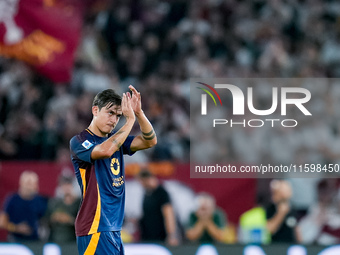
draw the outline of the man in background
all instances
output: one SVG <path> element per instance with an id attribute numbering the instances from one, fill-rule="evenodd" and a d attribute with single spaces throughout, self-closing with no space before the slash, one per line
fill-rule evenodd
<path id="1" fill-rule="evenodd" d="M 139 179 L 145 191 L 142 208 L 143 215 L 140 221 L 141 241 L 148 241 L 152 242 L 156 241 L 165 242 L 170 245 L 174 246 L 179 244 L 179 242 L 176 231 L 176 219 L 173 208 L 171 204 L 170 198 L 168 193 L 161 184 L 156 176 L 147 170 L 142 170 L 139 175 Z"/>
<path id="2" fill-rule="evenodd" d="M 224 212 L 217 208 L 216 207 L 216 203 L 214 197 L 207 193 L 201 192 L 197 197 L 197 202 L 198 206 L 196 211 L 191 214 L 189 220 L 189 226 L 186 232 L 186 237 L 191 241 L 198 241 L 201 243 L 222 242 L 224 237 L 224 231 L 226 224 L 226 218 Z"/>
<path id="3" fill-rule="evenodd" d="M 47 199 L 38 194 L 39 182 L 38 176 L 35 172 L 29 171 L 24 171 L 21 175 L 19 181 L 19 188 L 18 192 L 8 197 L 5 202 L 3 212 L 0 213 L 0 227 L 6 229 L 8 232 L 8 242 L 16 242 L 33 241 L 39 239 L 38 232 L 40 221 L 46 210 L 47 204 Z"/>
<path id="4" fill-rule="evenodd" d="M 76 240 L 74 223 L 75 221 L 80 203 L 80 199 L 75 195 L 73 184 L 73 180 L 72 176 L 62 175 L 59 178 L 59 185 L 61 196 L 54 198 L 49 201 L 46 216 L 48 223 L 50 231 L 49 240 L 51 242 L 60 243 L 75 242 Z"/>
<path id="5" fill-rule="evenodd" d="M 271 241 L 274 243 L 300 243 L 301 238 L 299 230 L 297 226 L 298 221 L 296 216 L 290 205 L 290 200 L 292 196 L 292 190 L 291 186 L 287 181 L 283 180 L 273 180 L 270 184 L 271 198 L 272 202 L 266 209 L 267 229 L 271 235 Z"/>

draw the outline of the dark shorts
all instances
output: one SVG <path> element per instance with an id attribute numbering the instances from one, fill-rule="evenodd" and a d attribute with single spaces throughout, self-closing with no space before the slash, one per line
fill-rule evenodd
<path id="1" fill-rule="evenodd" d="M 77 243 L 79 255 L 124 255 L 124 251 L 122 243 L 120 231 L 116 231 L 112 232 L 101 232 L 90 235 L 77 237 Z"/>

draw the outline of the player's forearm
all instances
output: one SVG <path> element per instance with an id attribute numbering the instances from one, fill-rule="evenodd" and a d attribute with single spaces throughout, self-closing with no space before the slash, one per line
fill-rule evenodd
<path id="1" fill-rule="evenodd" d="M 107 140 L 105 146 L 108 146 L 109 153 L 109 157 L 115 152 L 119 149 L 126 139 L 130 133 L 135 121 L 135 119 L 133 118 L 129 118 L 125 124 L 112 136 Z"/>
<path id="2" fill-rule="evenodd" d="M 121 146 L 124 142 L 130 133 L 135 121 L 135 118 L 128 118 L 125 124 L 113 135 L 108 139 L 94 148 L 91 154 L 91 157 L 93 160 L 107 158 L 111 157 Z"/>
<path id="3" fill-rule="evenodd" d="M 143 142 L 150 147 L 151 147 L 157 144 L 157 137 L 152 125 L 145 115 L 143 111 L 138 112 L 140 113 L 136 113 L 136 117 L 140 127 L 140 129 L 142 133 Z"/>

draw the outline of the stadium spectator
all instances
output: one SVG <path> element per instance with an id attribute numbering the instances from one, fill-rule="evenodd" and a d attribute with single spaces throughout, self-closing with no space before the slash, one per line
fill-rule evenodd
<path id="1" fill-rule="evenodd" d="M 197 207 L 196 211 L 191 213 L 189 220 L 188 228 L 186 231 L 186 237 L 191 241 L 197 241 L 201 243 L 223 242 L 224 236 L 224 232 L 226 225 L 226 217 L 224 212 L 216 207 L 215 200 L 210 194 L 206 193 L 200 193 L 197 197 Z"/>
<path id="2" fill-rule="evenodd" d="M 49 201 L 47 211 L 45 215 L 48 222 L 50 232 L 49 239 L 50 242 L 60 243 L 75 242 L 76 240 L 74 224 L 77 214 L 80 202 L 80 200 L 76 195 L 74 190 L 73 181 L 74 177 L 65 175 L 60 175 L 59 180 L 59 186 L 61 194 L 60 193 L 61 197 L 54 198 Z"/>
<path id="3" fill-rule="evenodd" d="M 264 197 L 262 194 L 258 194 L 257 201 L 257 205 L 249 210 L 245 212 L 240 216 L 238 236 L 238 241 L 243 244 L 266 244 L 270 243 L 270 234 L 267 229 L 267 223 L 266 212 L 264 206 Z"/>
<path id="4" fill-rule="evenodd" d="M 170 199 L 168 192 L 164 188 L 159 181 L 157 177 L 148 170 L 142 170 L 139 175 L 139 179 L 145 191 L 142 208 L 142 217 L 139 222 L 140 226 L 140 233 L 141 241 L 158 241 L 165 242 L 170 245 L 175 246 L 179 244 L 177 233 L 176 222 L 176 218 Z"/>
<path id="5" fill-rule="evenodd" d="M 301 231 L 302 243 L 307 244 L 330 245 L 338 244 L 340 240 L 340 224 L 339 201 L 339 197 L 336 193 L 337 191 L 335 183 L 336 179 L 323 179 L 318 183 L 317 188 L 317 193 L 318 199 L 317 203 L 311 205 L 306 216 L 302 218 L 299 224 Z"/>
<path id="6" fill-rule="evenodd" d="M 271 235 L 271 239 L 272 243 L 299 243 L 301 239 L 300 233 L 297 224 L 298 222 L 293 210 L 291 208 L 290 201 L 292 194 L 292 190 L 290 185 L 287 181 L 283 180 L 273 180 L 270 184 L 271 198 L 272 202 L 266 209 L 267 229 Z"/>
<path id="7" fill-rule="evenodd" d="M 18 193 L 9 196 L 5 202 L 4 208 L 0 215 L 0 227 L 6 229 L 8 232 L 8 242 L 15 242 L 34 241 L 39 240 L 38 230 L 40 225 L 40 220 L 43 216 L 46 210 L 47 204 L 47 199 L 38 194 L 38 175 L 31 171 L 24 171 L 20 176 Z"/>

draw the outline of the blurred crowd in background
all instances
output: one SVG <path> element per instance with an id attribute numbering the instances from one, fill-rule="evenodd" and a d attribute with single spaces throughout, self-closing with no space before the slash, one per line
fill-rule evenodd
<path id="1" fill-rule="evenodd" d="M 88 124 L 92 116 L 88 114 L 94 94 L 106 88 L 113 88 L 120 92 L 126 91 L 129 84 L 133 84 L 143 94 L 143 106 L 161 139 L 157 148 L 149 156 L 151 160 L 166 159 L 187 160 L 189 145 L 189 77 L 243 77 L 339 77 L 340 51 L 339 19 L 340 5 L 337 1 L 185 1 L 178 0 L 168 1 L 151 1 L 115 1 L 110 8 L 86 17 L 82 37 L 76 56 L 76 61 L 71 83 L 67 84 L 54 84 L 34 73 L 21 62 L 0 58 L 1 73 L 0 80 L 1 111 L 0 130 L 2 147 L 0 153 L 2 159 L 34 159 L 55 160 L 63 157 L 70 137 Z M 332 87 L 314 88 L 320 97 L 318 113 L 336 109 L 339 96 L 338 85 Z M 330 128 L 336 132 L 338 124 Z"/>
<path id="2" fill-rule="evenodd" d="M 94 95 L 103 89 L 112 88 L 123 94 L 131 83 L 141 92 L 143 108 L 154 127 L 158 137 L 156 148 L 139 153 L 134 159 L 138 164 L 150 161 L 170 160 L 174 162 L 189 162 L 189 125 L 190 77 L 213 78 L 262 78 L 266 77 L 285 78 L 323 77 L 334 78 L 340 77 L 340 1 L 307 0 L 303 1 L 291 0 L 252 1 L 218 0 L 193 1 L 179 0 L 124 1 L 114 1 L 109 8 L 86 16 L 71 81 L 67 84 L 55 84 L 34 72 L 24 62 L 0 57 L 0 160 L 48 160 L 67 163 L 70 157 L 68 145 L 71 137 L 88 126 L 92 118 L 90 111 Z M 313 120 L 301 124 L 298 132 L 282 129 L 275 129 L 275 133 L 271 134 L 255 128 L 238 129 L 232 132 L 228 144 L 230 161 L 256 163 L 264 160 L 286 164 L 294 162 L 323 163 L 339 163 L 340 155 L 339 138 L 340 124 L 339 120 L 340 85 L 335 83 L 307 87 L 313 95 L 318 95 L 312 104 Z M 338 184 L 328 181 L 322 186 L 317 179 L 305 180 L 292 180 L 294 207 L 303 211 L 304 216 L 311 204 L 318 204 L 319 192 L 327 192 L 332 195 L 326 202 L 331 215 L 339 219 Z M 259 93 L 257 100 L 265 105 L 266 95 Z M 305 242 L 315 242 L 320 236 L 306 237 Z M 313 211 L 320 222 L 328 220 Z M 332 230 L 337 231 L 338 226 L 327 226 Z M 331 243 L 337 243 L 339 239 L 335 238 Z M 260 237 L 261 242 L 268 239 Z M 304 224 L 305 229 L 310 225 Z"/>

